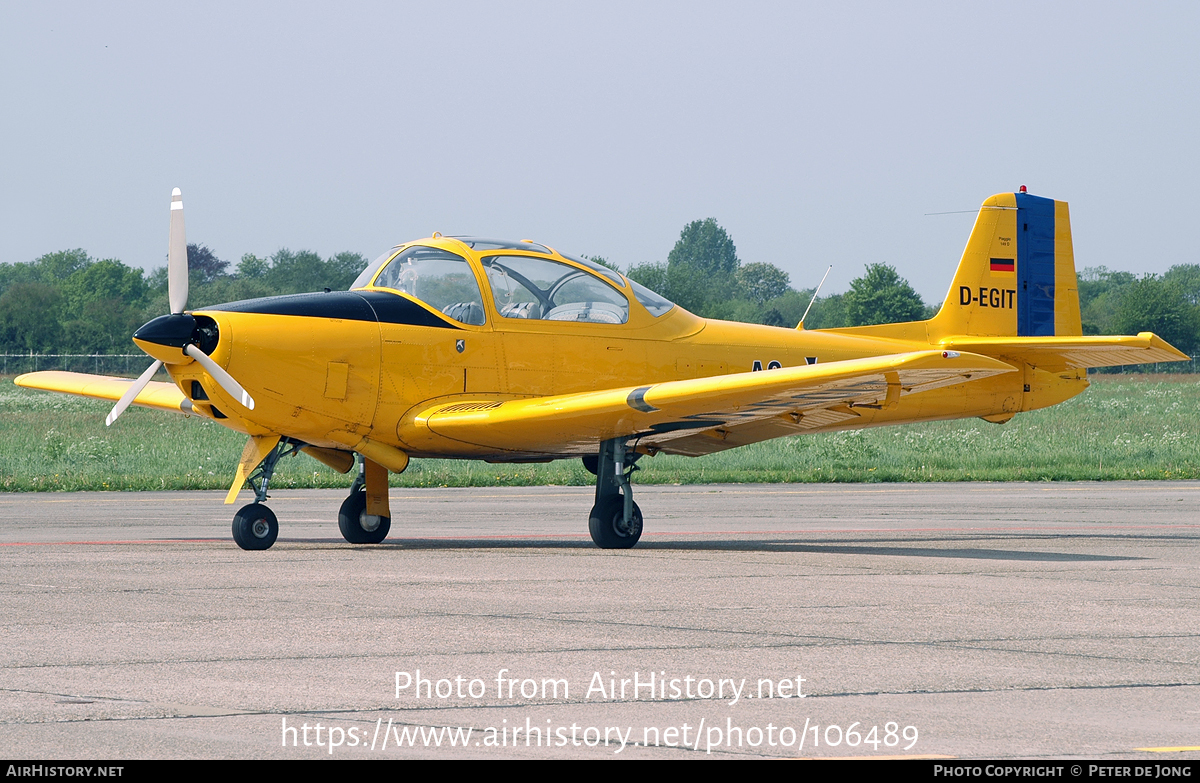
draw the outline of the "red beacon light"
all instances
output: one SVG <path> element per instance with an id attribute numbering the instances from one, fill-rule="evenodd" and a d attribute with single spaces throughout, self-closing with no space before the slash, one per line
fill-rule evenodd
<path id="1" fill-rule="evenodd" d="M 1027 193 L 1027 189 L 1026 185 L 1021 185 L 1019 188 L 1019 192 L 1022 193 Z"/>

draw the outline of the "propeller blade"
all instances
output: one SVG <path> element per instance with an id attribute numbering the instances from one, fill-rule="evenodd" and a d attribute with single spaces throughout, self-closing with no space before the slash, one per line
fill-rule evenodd
<path id="1" fill-rule="evenodd" d="M 135 380 L 117 402 L 106 418 L 106 426 L 111 426 L 145 387 L 153 376 L 164 363 L 157 360 Z"/>
<path id="2" fill-rule="evenodd" d="M 189 343 L 184 349 L 186 353 L 198 362 L 228 394 L 236 399 L 249 410 L 253 410 L 255 404 L 253 399 L 238 382 L 197 346 Z"/>
<path id="3" fill-rule="evenodd" d="M 186 307 L 188 296 L 188 264 L 182 196 L 179 188 L 175 188 L 172 192 L 170 222 L 168 268 L 168 287 L 169 301 L 172 315 L 182 313 Z"/>

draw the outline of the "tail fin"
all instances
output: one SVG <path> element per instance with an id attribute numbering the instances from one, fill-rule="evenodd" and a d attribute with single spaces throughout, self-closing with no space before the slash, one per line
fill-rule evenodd
<path id="1" fill-rule="evenodd" d="M 1081 391 L 1086 382 L 1085 368 L 1187 360 L 1186 356 L 1149 331 L 1135 336 L 1082 336 L 1077 279 L 1075 269 L 1067 203 L 1019 192 L 995 195 L 984 202 L 940 313 L 926 323 L 929 341 L 956 350 L 965 350 L 1027 364 L 1024 410 L 1053 404 Z"/>
<path id="2" fill-rule="evenodd" d="M 933 341 L 953 335 L 997 336 L 1077 336 L 1082 335 L 1078 292 L 1067 203 L 1020 192 L 994 195 L 983 203 L 948 293 L 938 314 L 928 324 L 929 336 Z"/>
<path id="3" fill-rule="evenodd" d="M 927 321 L 831 329 L 835 333 L 923 342 L 953 350 L 964 350 L 1027 365 L 1022 411 L 1054 404 L 1086 388 L 1085 368 L 1187 360 L 1186 356 L 1152 333 L 1144 332 L 1136 336 L 1082 336 L 1078 291 L 1067 203 L 1020 192 L 994 195 L 983 203 L 941 311 Z"/>

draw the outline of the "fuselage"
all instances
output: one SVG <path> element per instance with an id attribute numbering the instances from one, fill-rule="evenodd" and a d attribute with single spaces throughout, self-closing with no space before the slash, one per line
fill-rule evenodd
<path id="1" fill-rule="evenodd" d="M 399 448 L 409 455 L 509 459 L 572 456 L 578 452 L 518 454 L 438 436 L 420 421 L 418 413 L 436 402 L 486 405 L 505 400 L 568 394 L 925 350 L 932 344 L 915 324 L 901 338 L 793 329 L 703 319 L 653 296 L 621 276 L 542 247 L 536 255 L 520 246 L 477 249 L 452 238 L 434 238 L 398 247 L 371 266 L 353 290 L 244 301 L 194 311 L 197 320 L 215 325 L 220 337 L 210 356 L 253 394 L 256 406 L 249 412 L 227 396 L 195 362 L 167 363 L 168 371 L 198 412 L 251 435 L 280 434 L 321 447 L 347 449 L 364 438 Z M 858 408 L 852 415 L 802 427 L 784 416 L 746 427 L 737 437 L 684 442 L 660 450 L 696 454 L 798 432 L 978 416 L 1005 418 L 1018 411 L 1059 402 L 1087 387 L 1085 377 L 1032 378 L 1033 367 L 971 384 L 970 394 L 962 384 L 901 398 L 898 405 Z M 387 270 L 411 248 L 456 255 L 466 262 L 454 275 L 441 270 L 439 278 L 409 262 L 409 280 Z M 552 267 L 568 281 L 533 282 L 525 263 Z M 514 280 L 522 280 L 536 294 L 513 297 Z M 586 297 L 603 302 L 562 302 L 563 298 Z M 445 295 L 449 279 L 458 289 Z M 446 304 L 438 296 L 463 299 Z"/>

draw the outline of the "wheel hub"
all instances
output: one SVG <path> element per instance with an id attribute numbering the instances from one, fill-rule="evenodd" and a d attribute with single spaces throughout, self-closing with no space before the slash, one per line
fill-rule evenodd
<path id="1" fill-rule="evenodd" d="M 381 522 L 381 517 L 377 515 L 373 515 L 369 514 L 364 511 L 360 516 L 359 522 L 362 529 L 367 532 L 373 532 L 377 530 Z"/>
<path id="2" fill-rule="evenodd" d="M 635 535 L 640 531 L 640 526 L 636 517 L 632 518 L 627 522 L 624 517 L 623 509 L 615 516 L 613 524 L 614 530 L 620 535 L 624 537 Z"/>
<path id="3" fill-rule="evenodd" d="M 252 532 L 255 537 L 260 539 L 265 538 L 269 533 L 270 527 L 265 519 L 259 519 L 254 522 L 252 528 Z"/>

